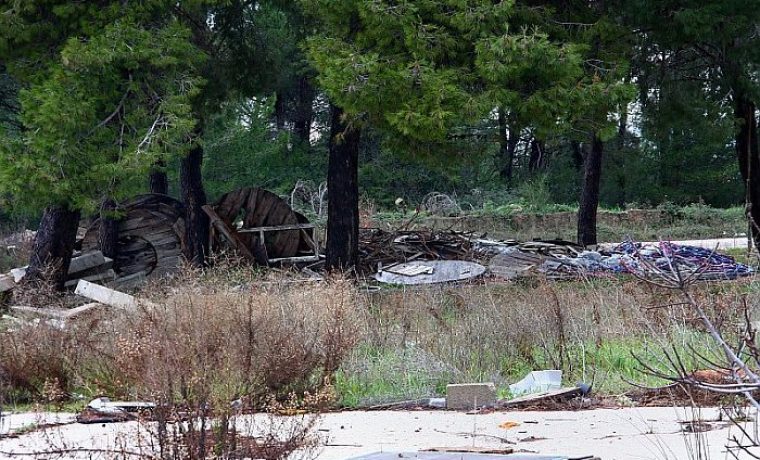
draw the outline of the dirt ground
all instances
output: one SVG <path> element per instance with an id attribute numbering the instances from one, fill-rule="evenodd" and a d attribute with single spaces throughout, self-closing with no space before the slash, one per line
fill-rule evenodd
<path id="1" fill-rule="evenodd" d="M 741 437 L 740 431 L 721 418 L 719 410 L 712 408 L 697 410 L 689 408 L 623 408 L 579 411 L 529 412 L 497 412 L 473 415 L 461 412 L 439 411 L 392 411 L 331 413 L 321 416 L 317 429 L 321 444 L 317 458 L 327 460 L 341 460 L 376 452 L 414 452 L 435 447 L 512 447 L 516 452 L 548 454 L 572 457 L 592 455 L 605 460 L 624 459 L 662 459 L 727 458 L 726 446 L 731 436 Z M 104 450 L 148 452 L 150 424 L 129 423 L 82 425 L 74 422 L 73 414 L 6 414 L 0 429 L 0 433 L 21 430 L 18 436 L 0 438 L 0 458 L 19 458 L 20 454 L 29 453 L 28 458 L 52 458 L 38 453 L 44 451 L 69 451 L 65 458 L 110 458 Z M 266 424 L 260 416 L 247 416 L 237 425 L 244 430 L 255 430 Z M 32 424 L 56 425 L 44 430 L 29 429 Z M 696 420 L 705 422 L 695 426 L 685 422 Z M 754 431 L 754 423 L 748 422 L 748 428 Z M 80 449 L 96 449 L 85 453 Z"/>

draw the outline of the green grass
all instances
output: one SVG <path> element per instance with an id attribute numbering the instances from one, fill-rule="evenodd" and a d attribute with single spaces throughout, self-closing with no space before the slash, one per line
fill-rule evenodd
<path id="1" fill-rule="evenodd" d="M 472 369 L 467 372 L 426 368 L 424 364 L 412 367 L 400 357 L 397 350 L 360 350 L 354 360 L 360 360 L 363 370 L 359 370 L 343 367 L 336 376 L 336 389 L 341 407 L 352 408 L 366 407 L 377 404 L 424 398 L 445 396 L 446 384 L 457 383 L 494 381 L 497 385 L 497 393 L 500 398 L 510 398 L 509 385 L 521 379 L 530 371 L 554 368 L 547 353 L 539 347 L 534 347 L 530 359 L 511 356 L 501 358 L 501 369 Z M 563 371 L 563 385 L 572 386 L 580 382 L 593 383 L 596 394 L 609 395 L 619 395 L 632 390 L 631 382 L 652 387 L 663 386 L 670 382 L 644 373 L 636 357 L 640 358 L 654 367 L 664 369 L 664 348 L 670 355 L 674 353 L 672 343 L 687 368 L 700 365 L 690 350 L 695 349 L 709 356 L 715 348 L 703 335 L 691 330 L 674 331 L 670 337 L 654 340 L 646 336 L 635 336 L 606 341 L 597 346 L 593 341 L 570 344 L 568 354 Z"/>

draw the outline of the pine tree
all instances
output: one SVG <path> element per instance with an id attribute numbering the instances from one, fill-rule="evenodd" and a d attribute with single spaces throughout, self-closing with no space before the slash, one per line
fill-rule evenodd
<path id="1" fill-rule="evenodd" d="M 433 152 L 446 149 L 454 131 L 488 118 L 500 108 L 525 126 L 532 126 L 539 132 L 554 132 L 588 126 L 595 133 L 608 129 L 607 114 L 631 94 L 618 80 L 586 72 L 588 44 L 579 41 L 555 39 L 538 26 L 515 27 L 513 3 L 482 0 L 409 1 L 303 0 L 320 22 L 320 32 L 308 40 L 310 57 L 319 74 L 318 81 L 333 102 L 345 112 L 346 125 L 358 130 L 363 125 L 373 126 L 391 134 L 396 141 L 394 146 L 419 152 Z M 333 259 L 354 260 L 355 247 L 343 246 L 343 252 Z M 356 209 L 344 207 L 332 193 L 330 202 L 342 206 L 343 212 L 358 213 Z M 344 184 L 329 183 L 330 190 L 345 190 Z M 334 234 L 345 234 L 346 227 L 335 228 Z M 351 177 L 348 170 L 337 177 Z"/>
<path id="2" fill-rule="evenodd" d="M 654 70 L 649 76 L 659 77 L 659 84 L 682 80 L 701 83 L 703 98 L 728 106 L 735 125 L 734 146 L 746 192 L 747 215 L 755 246 L 760 247 L 760 151 L 757 128 L 757 109 L 760 98 L 760 86 L 757 79 L 760 68 L 760 37 L 757 33 L 757 25 L 760 21 L 760 1 L 719 0 L 709 1 L 687 0 L 671 0 L 659 1 L 641 0 L 627 3 L 625 11 L 632 27 L 642 31 L 640 45 Z M 720 124 L 724 113 L 712 110 L 706 113 L 717 114 L 716 125 Z"/>
<path id="3" fill-rule="evenodd" d="M 0 150 L 0 183 L 4 191 L 22 199 L 26 206 L 46 207 L 30 264 L 29 278 L 38 276 L 46 264 L 55 266 L 54 281 L 60 288 L 67 269 L 80 215 L 97 209 L 102 198 L 131 192 L 129 185 L 159 159 L 185 152 L 195 125 L 192 103 L 203 83 L 197 71 L 204 57 L 190 41 L 190 31 L 167 12 L 167 2 L 159 1 L 135 3 L 113 2 L 30 1 L 26 2 L 0 2 L 3 11 L 0 40 L 0 55 L 22 88 L 19 94 L 21 135 L 3 135 Z"/>

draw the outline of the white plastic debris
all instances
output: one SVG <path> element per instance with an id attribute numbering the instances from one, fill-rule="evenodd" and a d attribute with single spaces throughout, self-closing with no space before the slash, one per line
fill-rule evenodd
<path id="1" fill-rule="evenodd" d="M 541 371 L 532 371 L 520 381 L 510 385 L 510 393 L 514 396 L 546 392 L 561 389 L 562 370 L 543 370 Z"/>

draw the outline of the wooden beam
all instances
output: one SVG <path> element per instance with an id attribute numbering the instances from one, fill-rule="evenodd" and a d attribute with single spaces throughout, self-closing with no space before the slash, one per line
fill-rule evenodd
<path id="1" fill-rule="evenodd" d="M 71 259 L 70 265 L 68 270 L 68 274 L 71 279 L 80 273 L 99 266 L 106 264 L 106 259 L 101 251 L 92 251 Z"/>
<path id="2" fill-rule="evenodd" d="M 88 276 L 82 277 L 79 279 L 74 279 L 70 280 L 65 283 L 65 287 L 69 288 L 73 287 L 77 285 L 79 280 L 83 280 L 91 282 L 98 282 L 111 281 L 115 279 L 116 277 L 115 271 L 112 269 L 108 269 L 108 270 Z"/>
<path id="3" fill-rule="evenodd" d="M 113 307 L 125 310 L 132 310 L 137 308 L 138 302 L 136 298 L 130 295 L 99 285 L 81 279 L 76 286 L 75 294 Z"/>
<path id="4" fill-rule="evenodd" d="M 292 224 L 290 225 L 272 226 L 258 227 L 237 229 L 237 233 L 258 233 L 262 232 L 283 231 L 292 230 L 311 229 L 315 228 L 315 224 Z"/>
<path id="5" fill-rule="evenodd" d="M 296 257 L 280 258 L 270 259 L 269 262 L 271 263 L 284 262 L 288 263 L 307 262 L 316 262 L 320 260 L 320 256 L 310 255 L 312 256 L 300 256 Z"/>
<path id="6" fill-rule="evenodd" d="M 103 304 L 95 302 L 96 303 L 89 303 L 72 309 L 50 308 L 39 308 L 23 306 L 11 306 L 10 311 L 22 316 L 31 316 L 44 317 L 62 320 L 71 319 L 77 316 L 104 306 Z"/>
<path id="7" fill-rule="evenodd" d="M 234 231 L 215 211 L 210 205 L 205 205 L 201 207 L 205 213 L 209 216 L 211 225 L 242 255 L 249 260 L 260 263 L 242 241 L 237 236 Z"/>

